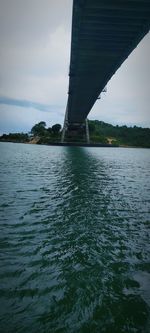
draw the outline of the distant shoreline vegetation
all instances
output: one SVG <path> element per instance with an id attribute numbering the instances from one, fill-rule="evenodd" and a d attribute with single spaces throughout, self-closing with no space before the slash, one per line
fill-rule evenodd
<path id="1" fill-rule="evenodd" d="M 90 139 L 90 143 L 103 144 L 110 144 L 118 146 L 128 146 L 128 147 L 132 146 L 137 147 L 150 148 L 150 128 L 143 128 L 135 126 L 134 127 L 120 126 L 116 125 L 116 126 L 106 123 L 102 121 L 94 120 L 88 120 L 89 125 Z M 30 133 L 14 133 L 4 134 L 0 136 L 0 141 L 3 142 L 29 143 L 34 144 L 47 144 L 60 143 L 61 139 L 62 128 L 60 124 L 56 124 L 51 127 L 47 127 L 45 122 L 41 121 L 33 126 Z"/>

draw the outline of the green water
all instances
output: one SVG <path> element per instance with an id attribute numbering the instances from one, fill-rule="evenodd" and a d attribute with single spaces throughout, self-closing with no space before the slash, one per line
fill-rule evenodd
<path id="1" fill-rule="evenodd" d="M 95 333 L 150 332 L 150 282 L 149 209 L 150 193 L 149 178 L 150 150 L 146 149 L 55 147 L 4 143 L 0 143 L 0 255 L 1 259 L 0 280 L 0 295 L 1 299 L 0 316 L 0 333 L 18 333 Z"/>

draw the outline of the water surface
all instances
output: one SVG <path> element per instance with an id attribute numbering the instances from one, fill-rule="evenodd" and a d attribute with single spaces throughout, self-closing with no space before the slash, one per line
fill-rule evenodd
<path id="1" fill-rule="evenodd" d="M 0 166 L 0 254 L 1 258 L 0 283 L 1 308 L 0 313 L 0 332 L 7 333 L 38 333 L 96 333 L 149 332 L 150 322 L 150 267 L 149 260 L 150 256 L 149 237 L 149 195 L 150 191 L 149 180 L 150 150 L 146 149 L 54 147 L 6 143 L 0 143 L 0 150 L 1 161 Z"/>

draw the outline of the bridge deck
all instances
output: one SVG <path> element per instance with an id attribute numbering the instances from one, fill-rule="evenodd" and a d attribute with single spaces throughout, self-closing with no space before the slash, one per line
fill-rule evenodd
<path id="1" fill-rule="evenodd" d="M 75 123 L 83 123 L 102 90 L 115 72 L 120 66 L 149 30 L 150 26 L 150 0 L 73 0 L 73 7 L 72 29 L 71 52 L 69 79 L 68 104 L 67 103 L 68 113 L 68 121 L 70 124 Z"/>

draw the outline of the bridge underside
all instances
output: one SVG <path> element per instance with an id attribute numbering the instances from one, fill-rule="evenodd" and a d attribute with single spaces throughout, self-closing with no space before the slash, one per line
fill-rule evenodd
<path id="1" fill-rule="evenodd" d="M 70 66 L 69 77 L 69 85 L 67 109 L 67 122 L 68 126 L 75 124 L 83 124 L 87 116 L 98 97 L 112 76 L 148 31 L 150 26 L 150 0 L 73 0 L 73 7 L 72 29 L 71 50 Z"/>

